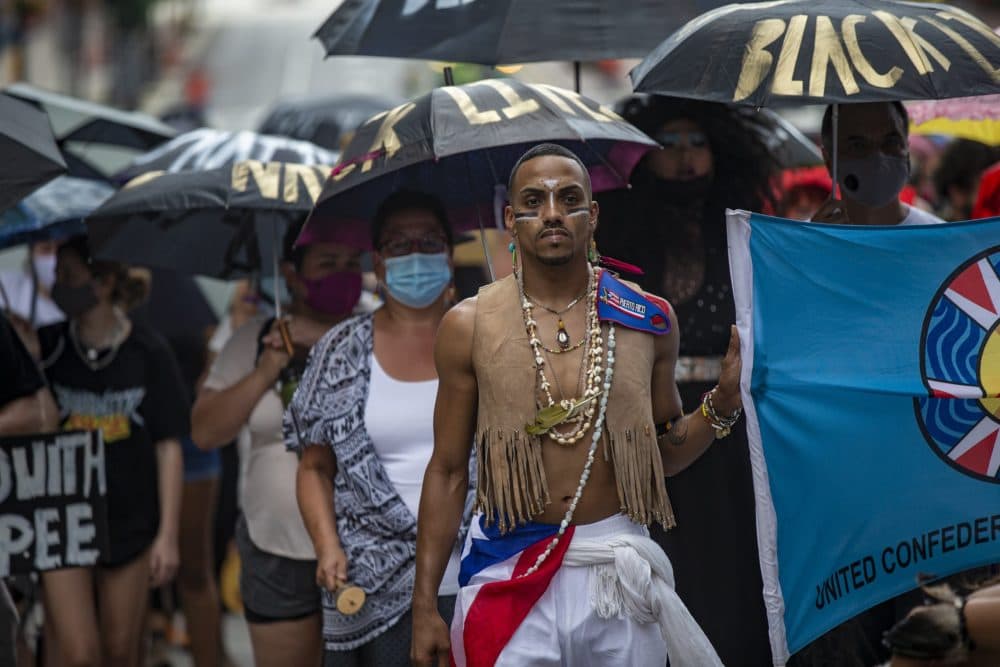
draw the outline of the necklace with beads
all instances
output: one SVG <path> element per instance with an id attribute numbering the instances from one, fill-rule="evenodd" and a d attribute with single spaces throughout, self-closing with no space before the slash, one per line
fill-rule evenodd
<path id="1" fill-rule="evenodd" d="M 576 508 L 588 481 L 602 431 L 607 411 L 607 405 L 613 378 L 615 361 L 615 326 L 613 322 L 609 324 L 607 348 L 607 363 L 604 377 L 603 388 L 587 458 L 575 493 L 554 537 L 550 541 L 543 552 L 538 556 L 534 564 L 523 573 L 521 577 L 529 576 L 536 572 L 556 547 L 572 522 Z"/>
<path id="2" fill-rule="evenodd" d="M 566 446 L 573 446 L 584 437 L 591 428 L 597 408 L 597 399 L 601 396 L 600 377 L 602 372 L 603 342 L 600 322 L 597 314 L 596 293 L 596 268 L 591 267 L 588 276 L 588 286 L 585 295 L 589 295 L 587 317 L 587 330 L 582 343 L 586 347 L 581 363 L 584 369 L 584 389 L 581 397 L 577 399 L 564 398 L 557 402 L 552 395 L 551 386 L 545 371 L 544 349 L 538 336 L 537 323 L 533 317 L 533 305 L 524 292 L 522 276 L 518 273 L 517 277 L 525 326 L 536 364 L 539 388 L 547 404 L 538 410 L 533 423 L 526 425 L 526 431 L 532 435 L 547 435 L 557 443 Z M 559 426 L 570 426 L 568 431 L 559 430 Z"/>
<path id="3" fill-rule="evenodd" d="M 571 345 L 571 339 L 563 321 L 562 316 L 579 303 L 581 299 L 589 293 L 589 290 L 585 290 L 561 310 L 551 308 L 524 294 L 525 299 L 553 314 L 558 317 L 556 340 L 560 350 L 553 350 L 543 346 L 545 351 L 555 354 L 559 354 L 569 352 L 579 348 L 582 345 L 585 338 L 582 338 L 576 345 Z"/>
<path id="4" fill-rule="evenodd" d="M 588 482 L 600 438 L 603 431 L 614 371 L 616 339 L 614 322 L 610 322 L 607 337 L 606 365 L 602 370 L 601 362 L 603 343 L 596 304 L 597 267 L 591 267 L 586 294 L 590 296 L 587 316 L 588 328 L 584 338 L 586 346 L 583 363 L 587 368 L 584 395 L 576 401 L 565 399 L 556 404 L 550 392 L 550 387 L 544 371 L 543 349 L 537 335 L 537 325 L 532 316 L 531 303 L 525 295 L 521 273 L 515 270 L 526 328 L 536 364 L 540 386 L 545 395 L 549 405 L 538 411 L 534 423 L 526 426 L 527 433 L 534 435 L 547 434 L 560 444 L 573 444 L 586 434 L 593 418 L 593 427 L 588 455 L 576 490 L 556 533 L 536 560 L 520 577 L 526 577 L 535 573 L 554 550 L 572 522 L 576 507 Z M 563 434 L 554 430 L 556 426 L 568 422 L 583 424 L 571 434 Z M 603 369 L 604 373 L 603 385 L 599 380 Z"/>

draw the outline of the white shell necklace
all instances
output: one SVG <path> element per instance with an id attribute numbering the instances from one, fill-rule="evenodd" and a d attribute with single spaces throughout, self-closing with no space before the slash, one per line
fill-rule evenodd
<path id="1" fill-rule="evenodd" d="M 590 473 L 604 425 L 609 394 L 611 389 L 615 359 L 615 323 L 609 323 L 607 361 L 602 393 L 586 462 L 574 496 L 567 510 L 556 534 L 549 543 L 546 548 L 538 557 L 533 565 L 521 575 L 522 577 L 530 575 L 537 571 L 555 548 L 571 523 L 578 503 L 589 479 Z"/>
<path id="2" fill-rule="evenodd" d="M 558 416 L 552 417 L 553 421 L 540 426 L 558 444 L 566 446 L 574 445 L 583 438 L 592 426 L 597 405 L 595 400 L 601 395 L 600 378 L 602 370 L 603 343 L 596 302 L 597 268 L 589 267 L 587 292 L 588 300 L 586 345 L 582 362 L 585 372 L 585 386 L 582 396 L 576 400 L 564 398 L 557 403 L 551 394 L 551 385 L 546 375 L 544 367 L 546 361 L 543 352 L 544 348 L 538 336 L 537 323 L 533 316 L 532 304 L 525 294 L 522 275 L 517 271 L 517 279 L 525 325 L 536 366 L 540 388 L 546 397 L 548 412 L 560 412 Z M 562 424 L 573 424 L 571 432 L 560 432 L 555 427 Z M 540 412 L 535 423 L 545 422 L 550 415 Z"/>

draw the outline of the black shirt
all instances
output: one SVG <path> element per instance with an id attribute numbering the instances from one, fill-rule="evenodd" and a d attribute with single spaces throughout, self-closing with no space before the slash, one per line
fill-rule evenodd
<path id="1" fill-rule="evenodd" d="M 22 343 L 14 328 L 0 312 L 0 380 L 0 407 L 19 399 L 32 395 L 44 386 L 43 380 L 34 362 Z"/>
<path id="2" fill-rule="evenodd" d="M 642 276 L 626 276 L 647 291 L 666 298 L 676 313 L 680 332 L 680 355 L 685 356 L 725 355 L 730 337 L 730 325 L 735 323 L 735 307 L 732 291 L 725 226 L 724 211 L 716 206 L 668 206 L 636 189 L 600 193 L 601 221 L 595 238 L 599 249 L 610 257 L 637 265 L 645 272 Z M 691 279 L 682 298 L 665 288 L 665 276 L 670 272 Z"/>
<path id="3" fill-rule="evenodd" d="M 159 528 L 159 499 L 155 443 L 168 438 L 180 438 L 190 431 L 189 403 L 175 359 L 163 338 L 141 324 L 134 324 L 129 336 L 114 353 L 106 351 L 99 357 L 99 362 L 109 361 L 105 367 L 95 370 L 85 363 L 69 335 L 67 323 L 59 323 L 39 330 L 43 362 L 59 408 L 62 427 L 66 430 L 101 428 L 105 441 L 110 554 L 101 564 L 108 565 L 124 564 L 140 554 L 151 544 Z"/>

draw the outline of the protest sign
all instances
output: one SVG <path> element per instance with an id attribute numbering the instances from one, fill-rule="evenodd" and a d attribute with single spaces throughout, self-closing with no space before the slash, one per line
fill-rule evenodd
<path id="1" fill-rule="evenodd" d="M 104 444 L 100 431 L 74 431 L 70 432 L 0 438 L 0 576 L 62 568 L 94 565 L 106 548 L 108 538 Z"/>

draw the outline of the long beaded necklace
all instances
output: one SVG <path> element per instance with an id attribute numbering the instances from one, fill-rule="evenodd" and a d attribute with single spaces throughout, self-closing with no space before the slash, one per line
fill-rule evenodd
<path id="1" fill-rule="evenodd" d="M 603 354 L 603 344 L 596 302 L 596 274 L 598 269 L 591 267 L 588 277 L 588 286 L 586 294 L 590 296 L 587 317 L 588 322 L 587 345 L 582 362 L 586 367 L 584 392 L 579 400 L 564 398 L 556 403 L 551 393 L 551 386 L 545 373 L 543 349 L 537 330 L 537 323 L 534 319 L 530 300 L 525 296 L 522 275 L 518 271 L 517 278 L 526 330 L 535 359 L 540 388 L 548 404 L 536 414 L 535 423 L 528 426 L 528 432 L 534 435 L 547 434 L 560 445 L 572 446 L 584 437 L 594 422 L 594 416 L 597 408 L 596 400 L 600 395 L 601 358 Z M 569 432 L 558 431 L 556 427 L 563 424 L 572 424 L 574 429 Z"/>
<path id="2" fill-rule="evenodd" d="M 554 309 L 547 306 L 530 297 L 525 293 L 525 298 L 535 304 L 558 317 L 556 340 L 559 346 L 560 350 L 552 350 L 542 347 L 548 352 L 556 354 L 565 353 L 577 349 L 583 344 L 584 337 L 575 345 L 571 345 L 571 339 L 561 316 L 568 312 L 575 306 L 590 292 L 586 290 L 560 310 Z"/>
<path id="3" fill-rule="evenodd" d="M 572 522 L 575 511 L 584 489 L 588 481 L 603 428 L 607 410 L 607 405 L 613 378 L 615 359 L 615 326 L 613 322 L 609 324 L 607 348 L 607 364 L 605 373 L 602 393 L 586 462 L 575 493 L 556 534 L 536 560 L 534 564 L 523 573 L 522 577 L 530 575 L 537 571 L 542 564 L 553 551 Z"/>

